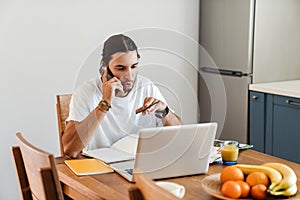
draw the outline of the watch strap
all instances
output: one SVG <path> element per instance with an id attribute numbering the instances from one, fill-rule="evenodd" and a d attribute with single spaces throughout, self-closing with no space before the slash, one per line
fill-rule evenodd
<path id="1" fill-rule="evenodd" d="M 160 111 L 156 110 L 155 112 L 155 116 L 160 119 L 164 118 L 169 112 L 169 109 L 167 105 L 164 111 Z"/>

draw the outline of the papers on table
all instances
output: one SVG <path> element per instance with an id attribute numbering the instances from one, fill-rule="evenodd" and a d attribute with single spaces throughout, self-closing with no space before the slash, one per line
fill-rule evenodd
<path id="1" fill-rule="evenodd" d="M 223 159 L 221 159 L 221 154 L 220 147 L 213 147 L 210 157 L 210 164 L 215 162 L 219 162 Z"/>

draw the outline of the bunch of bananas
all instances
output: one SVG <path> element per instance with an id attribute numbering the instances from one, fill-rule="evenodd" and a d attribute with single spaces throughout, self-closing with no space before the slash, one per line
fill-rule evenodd
<path id="1" fill-rule="evenodd" d="M 271 183 L 268 190 L 270 194 L 278 196 L 281 195 L 288 196 L 292 196 L 296 194 L 297 192 L 297 177 L 294 171 L 288 166 L 284 164 L 280 163 L 270 162 L 271 163 L 266 163 L 262 165 L 254 165 L 240 164 L 234 165 L 243 171 L 243 173 L 248 174 L 252 172 L 259 171 L 265 173 L 269 178 Z"/>

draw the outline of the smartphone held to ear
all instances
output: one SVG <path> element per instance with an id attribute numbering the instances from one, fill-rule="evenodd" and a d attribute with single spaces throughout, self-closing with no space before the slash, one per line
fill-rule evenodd
<path id="1" fill-rule="evenodd" d="M 103 64 L 102 64 L 99 70 L 99 71 L 101 75 L 102 78 L 103 75 L 106 68 L 107 72 L 107 76 L 106 77 L 107 81 L 114 77 L 113 73 L 111 71 L 108 66 L 106 66 Z M 115 89 L 115 95 L 118 95 L 116 94 L 120 91 L 119 89 Z"/>
<path id="2" fill-rule="evenodd" d="M 114 76 L 108 66 L 106 66 L 102 65 L 99 70 L 99 71 L 102 77 L 106 68 L 107 70 L 107 78 L 106 76 L 107 80 L 109 80 L 114 77 Z"/>
<path id="3" fill-rule="evenodd" d="M 114 76 L 109 67 L 107 67 L 107 80 L 108 80 L 114 77 Z"/>

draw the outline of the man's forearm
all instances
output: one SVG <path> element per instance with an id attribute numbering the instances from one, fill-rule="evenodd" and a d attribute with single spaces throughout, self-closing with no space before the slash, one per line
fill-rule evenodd
<path id="1" fill-rule="evenodd" d="M 94 111 L 89 114 L 84 120 L 80 122 L 70 121 L 67 125 L 64 133 L 62 137 L 62 141 L 65 154 L 71 157 L 76 157 L 89 142 L 93 136 L 95 132 L 96 129 L 99 125 L 103 119 L 106 113 L 103 111 L 95 107 Z"/>

